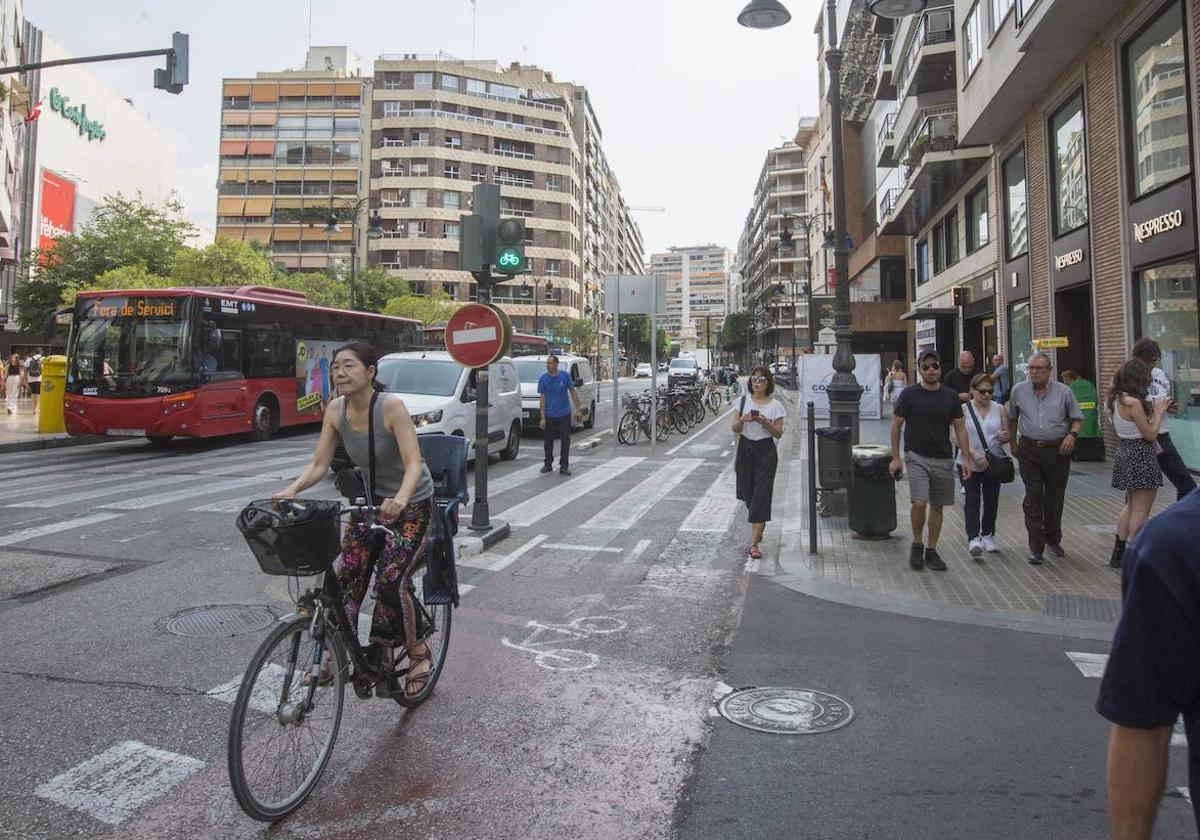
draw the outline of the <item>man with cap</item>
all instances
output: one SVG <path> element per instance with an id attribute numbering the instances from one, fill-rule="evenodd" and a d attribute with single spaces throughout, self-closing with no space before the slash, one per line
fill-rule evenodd
<path id="1" fill-rule="evenodd" d="M 899 476 L 902 466 L 900 451 L 901 429 L 904 437 L 904 464 L 907 468 L 911 502 L 910 518 L 913 536 L 909 559 L 911 568 L 918 571 L 927 566 L 937 572 L 947 569 L 937 550 L 943 519 L 943 507 L 953 507 L 956 493 L 954 477 L 955 465 L 950 439 L 951 426 L 961 451 L 970 450 L 961 400 L 955 391 L 941 384 L 941 362 L 937 353 L 927 349 L 918 356 L 919 377 L 917 382 L 902 391 L 894 406 L 891 433 L 892 458 L 889 469 L 893 476 Z M 963 479 L 969 478 L 971 471 L 967 458 L 961 468 Z M 922 539 L 927 524 L 927 538 Z"/>

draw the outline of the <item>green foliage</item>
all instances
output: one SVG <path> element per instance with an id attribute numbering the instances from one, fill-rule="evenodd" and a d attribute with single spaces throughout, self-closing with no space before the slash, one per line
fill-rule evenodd
<path id="1" fill-rule="evenodd" d="M 286 274 L 279 274 L 271 285 L 301 292 L 307 295 L 309 302 L 316 306 L 345 309 L 349 307 L 349 288 L 339 278 L 324 272 L 297 272 Z"/>
<path id="2" fill-rule="evenodd" d="M 275 285 L 279 276 L 266 251 L 251 243 L 220 237 L 203 249 L 184 248 L 176 253 L 171 265 L 170 275 L 174 285 L 202 287 L 212 286 Z"/>
<path id="3" fill-rule="evenodd" d="M 444 325 L 459 307 L 458 303 L 451 300 L 449 296 L 443 289 L 435 286 L 429 297 L 412 294 L 395 297 L 388 301 L 383 311 L 386 315 L 416 319 L 427 325 Z"/>
<path id="4" fill-rule="evenodd" d="M 725 320 L 721 333 L 721 346 L 723 350 L 736 353 L 743 351 L 749 348 L 754 326 L 753 316 L 747 312 L 739 312 L 728 315 Z"/>
<path id="5" fill-rule="evenodd" d="M 360 269 L 355 273 L 356 309 L 366 312 L 382 313 L 390 300 L 414 295 L 406 279 L 380 266 L 369 266 Z M 338 266 L 332 273 L 349 288 L 350 276 L 349 266 Z"/>
<path id="6" fill-rule="evenodd" d="M 670 355 L 671 343 L 671 338 L 665 329 L 660 327 L 657 331 L 658 344 L 657 349 L 657 358 L 661 360 L 667 359 Z"/>
<path id="7" fill-rule="evenodd" d="M 595 324 L 588 319 L 560 318 L 555 324 L 553 330 L 556 336 L 564 339 L 574 353 L 581 355 L 590 355 L 596 336 Z"/>

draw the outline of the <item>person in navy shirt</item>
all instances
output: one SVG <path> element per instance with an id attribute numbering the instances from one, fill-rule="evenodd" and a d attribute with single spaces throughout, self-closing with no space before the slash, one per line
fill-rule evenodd
<path id="1" fill-rule="evenodd" d="M 1200 794 L 1200 551 L 1200 493 L 1192 493 L 1145 524 L 1124 552 L 1122 581 L 1123 607 L 1096 706 L 1097 712 L 1113 723 L 1108 755 L 1109 814 L 1113 838 L 1131 840 L 1151 837 L 1158 806 L 1166 784 L 1169 745 L 1175 720 L 1182 714 L 1188 741 L 1189 789 Z M 1192 797 L 1198 835 L 1200 831 L 1200 795 Z"/>
<path id="2" fill-rule="evenodd" d="M 550 355 L 546 359 L 547 371 L 540 376 L 538 382 L 539 406 L 541 416 L 540 425 L 543 432 L 545 461 L 541 473 L 548 473 L 553 471 L 553 447 L 556 437 L 560 442 L 559 473 L 566 476 L 571 475 L 569 464 L 570 433 L 573 421 L 582 417 L 574 382 L 568 372 L 559 370 L 558 356 Z"/>

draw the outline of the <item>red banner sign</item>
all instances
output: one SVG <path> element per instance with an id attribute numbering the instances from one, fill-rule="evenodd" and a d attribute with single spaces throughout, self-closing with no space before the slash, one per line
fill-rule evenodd
<path id="1" fill-rule="evenodd" d="M 41 180 L 41 197 L 38 233 L 38 247 L 47 250 L 52 249 L 56 240 L 63 236 L 73 233 L 74 219 L 75 182 L 43 168 Z"/>

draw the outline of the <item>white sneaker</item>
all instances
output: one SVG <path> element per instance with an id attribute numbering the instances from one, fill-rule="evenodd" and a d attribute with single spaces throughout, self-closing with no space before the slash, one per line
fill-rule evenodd
<path id="1" fill-rule="evenodd" d="M 969 547 L 969 553 L 971 557 L 978 558 L 982 555 L 984 548 L 983 542 L 977 537 L 970 540 Z"/>
<path id="2" fill-rule="evenodd" d="M 994 535 L 985 535 L 980 538 L 984 550 L 990 553 L 998 553 L 999 549 L 994 539 Z"/>

